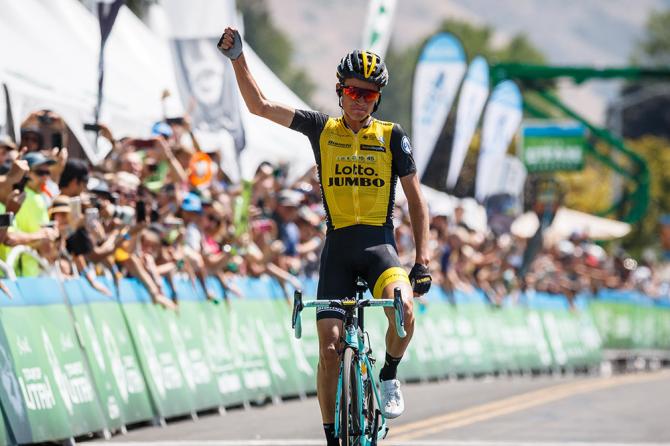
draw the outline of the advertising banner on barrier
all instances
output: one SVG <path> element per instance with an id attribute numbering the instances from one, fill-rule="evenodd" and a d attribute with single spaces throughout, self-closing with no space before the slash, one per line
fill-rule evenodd
<path id="1" fill-rule="evenodd" d="M 456 184 L 464 161 L 489 93 L 489 68 L 486 59 L 481 56 L 477 56 L 471 62 L 464 79 L 458 101 L 453 142 L 446 183 L 448 189 L 453 189 Z"/>
<path id="2" fill-rule="evenodd" d="M 121 307 L 115 299 L 104 295 L 96 290 L 85 280 L 72 280 L 64 283 L 83 341 L 103 407 L 107 409 L 110 419 L 117 405 L 124 425 L 153 419 L 154 415 L 149 394 Z M 111 291 L 115 289 L 112 282 L 99 277 Z M 83 298 L 82 303 L 77 300 L 77 285 Z M 115 402 L 111 400 L 110 396 L 116 396 Z M 108 393 L 107 400 L 103 395 Z"/>
<path id="3" fill-rule="evenodd" d="M 179 363 L 185 377 L 197 410 L 220 407 L 224 404 L 218 390 L 217 379 L 211 368 L 206 351 L 211 348 L 213 344 L 219 344 L 220 340 L 213 338 L 208 338 L 204 330 L 205 326 L 201 325 L 202 320 L 201 315 L 208 310 L 206 306 L 215 305 L 208 301 L 201 288 L 198 293 L 189 279 L 181 278 L 175 278 L 173 282 L 176 290 L 179 304 L 179 314 L 172 312 L 164 314 L 169 333 L 176 352 Z"/>
<path id="4" fill-rule="evenodd" d="M 581 170 L 584 165 L 584 147 L 586 143 L 586 129 L 582 124 L 575 122 L 547 121 L 527 121 L 522 124 L 518 147 L 518 154 L 529 172 L 533 173 L 542 172 L 569 171 Z"/>
<path id="5" fill-rule="evenodd" d="M 241 358 L 235 353 L 231 340 L 230 324 L 228 322 L 228 317 L 230 301 L 226 296 L 221 284 L 216 278 L 210 277 L 206 280 L 208 289 L 213 292 L 218 300 L 218 305 L 208 303 L 208 308 L 200 313 L 200 321 L 207 339 L 215 339 L 219 342 L 212 342 L 206 352 L 210 366 L 216 377 L 217 387 L 224 406 L 232 406 L 242 404 L 247 400 L 241 376 Z"/>
<path id="6" fill-rule="evenodd" d="M 119 296 L 138 357 L 158 416 L 163 417 L 170 417 L 189 414 L 194 412 L 196 407 L 192 395 L 180 366 L 173 344 L 169 328 L 165 322 L 163 314 L 166 310 L 152 303 L 147 292 L 139 282 L 131 279 L 122 279 L 120 283 Z"/>
<path id="7" fill-rule="evenodd" d="M 477 166 L 475 190 L 475 195 L 478 201 L 482 202 L 491 192 L 491 188 L 495 185 L 490 182 L 496 177 L 496 172 L 502 168 L 502 160 L 521 122 L 522 116 L 522 96 L 517 85 L 513 81 L 507 80 L 496 85 L 492 92 L 484 113 L 482 128 L 481 146 Z"/>
<path id="8" fill-rule="evenodd" d="M 430 38 L 423 48 L 416 66 L 413 83 L 412 116 L 412 128 L 413 154 L 419 180 L 423 174 L 435 148 L 435 146 L 449 113 L 465 71 L 466 66 L 465 53 L 459 40 L 454 36 L 448 33 L 439 33 Z"/>
<path id="9" fill-rule="evenodd" d="M 372 51 L 384 58 L 388 47 L 392 31 L 397 0 L 370 0 L 367 17 L 364 29 L 361 48 Z"/>
<path id="10" fill-rule="evenodd" d="M 254 402 L 260 402 L 279 394 L 279 389 L 276 388 L 271 371 L 271 367 L 277 368 L 275 361 L 271 366 L 265 352 L 264 343 L 257 326 L 264 323 L 260 315 L 268 311 L 267 306 L 268 292 L 272 291 L 259 285 L 257 281 L 237 279 L 236 283 L 240 288 L 246 299 L 232 299 L 226 309 L 226 318 L 229 331 L 232 350 L 237 359 L 247 400 Z"/>
<path id="11" fill-rule="evenodd" d="M 14 299 L 2 298 L 0 316 L 3 336 L 0 340 L 0 355 L 2 359 L 2 386 L 0 398 L 15 437 L 18 443 L 39 442 L 76 436 L 105 429 L 105 420 L 98 401 L 93 383 L 75 331 L 72 319 L 66 306 L 58 282 L 52 279 L 20 279 L 15 283 L 7 283 Z"/>

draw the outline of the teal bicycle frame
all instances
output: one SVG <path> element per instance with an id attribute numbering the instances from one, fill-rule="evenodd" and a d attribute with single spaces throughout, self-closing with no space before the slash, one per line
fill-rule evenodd
<path id="1" fill-rule="evenodd" d="M 303 302 L 301 291 L 295 291 L 294 298 L 292 324 L 296 338 L 300 338 L 302 333 L 301 312 L 304 308 L 338 308 L 344 310 L 345 314 L 342 342 L 342 351 L 336 397 L 335 430 L 343 446 L 374 446 L 388 434 L 388 429 L 385 418 L 380 409 L 380 397 L 373 371 L 374 359 L 369 343 L 365 341 L 363 310 L 367 307 L 394 307 L 395 313 L 396 331 L 400 337 L 405 337 L 403 305 L 399 287 L 394 290 L 394 299 L 364 299 L 363 294 L 366 288 L 365 284 L 358 281 L 356 297 L 351 299 L 333 300 L 313 300 Z M 343 424 L 343 416 L 347 418 Z"/>

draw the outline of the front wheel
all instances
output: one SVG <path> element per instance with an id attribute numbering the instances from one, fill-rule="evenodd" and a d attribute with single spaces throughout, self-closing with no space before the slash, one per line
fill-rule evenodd
<path id="1" fill-rule="evenodd" d="M 342 366 L 342 375 L 339 422 L 340 425 L 339 434 L 340 441 L 342 446 L 359 446 L 361 432 L 357 377 L 358 377 L 353 349 L 347 347 L 344 352 Z"/>

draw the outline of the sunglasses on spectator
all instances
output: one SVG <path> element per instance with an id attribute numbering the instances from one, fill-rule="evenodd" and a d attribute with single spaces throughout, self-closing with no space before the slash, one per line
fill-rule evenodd
<path id="1" fill-rule="evenodd" d="M 366 89 L 353 86 L 346 86 L 342 88 L 343 93 L 353 100 L 357 100 L 361 98 L 368 102 L 372 102 L 378 100 L 380 96 L 380 92 L 375 90 Z"/>
<path id="2" fill-rule="evenodd" d="M 38 169 L 33 172 L 38 176 L 48 176 L 50 175 L 50 171 L 47 169 Z"/>

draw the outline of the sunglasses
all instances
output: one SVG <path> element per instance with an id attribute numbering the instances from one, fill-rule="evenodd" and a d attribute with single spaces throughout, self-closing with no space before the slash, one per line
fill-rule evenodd
<path id="1" fill-rule="evenodd" d="M 36 169 L 34 173 L 38 176 L 48 176 L 50 175 L 50 171 L 45 169 L 38 169 L 37 171 Z"/>
<path id="2" fill-rule="evenodd" d="M 353 100 L 357 100 L 361 98 L 367 102 L 371 102 L 376 101 L 380 98 L 381 93 L 379 91 L 361 88 L 353 86 L 347 86 L 342 88 L 343 93 Z"/>
<path id="3" fill-rule="evenodd" d="M 216 216 L 211 214 L 207 214 L 206 216 L 208 220 L 216 224 L 220 224 L 221 223 L 221 219 L 220 219 Z"/>

